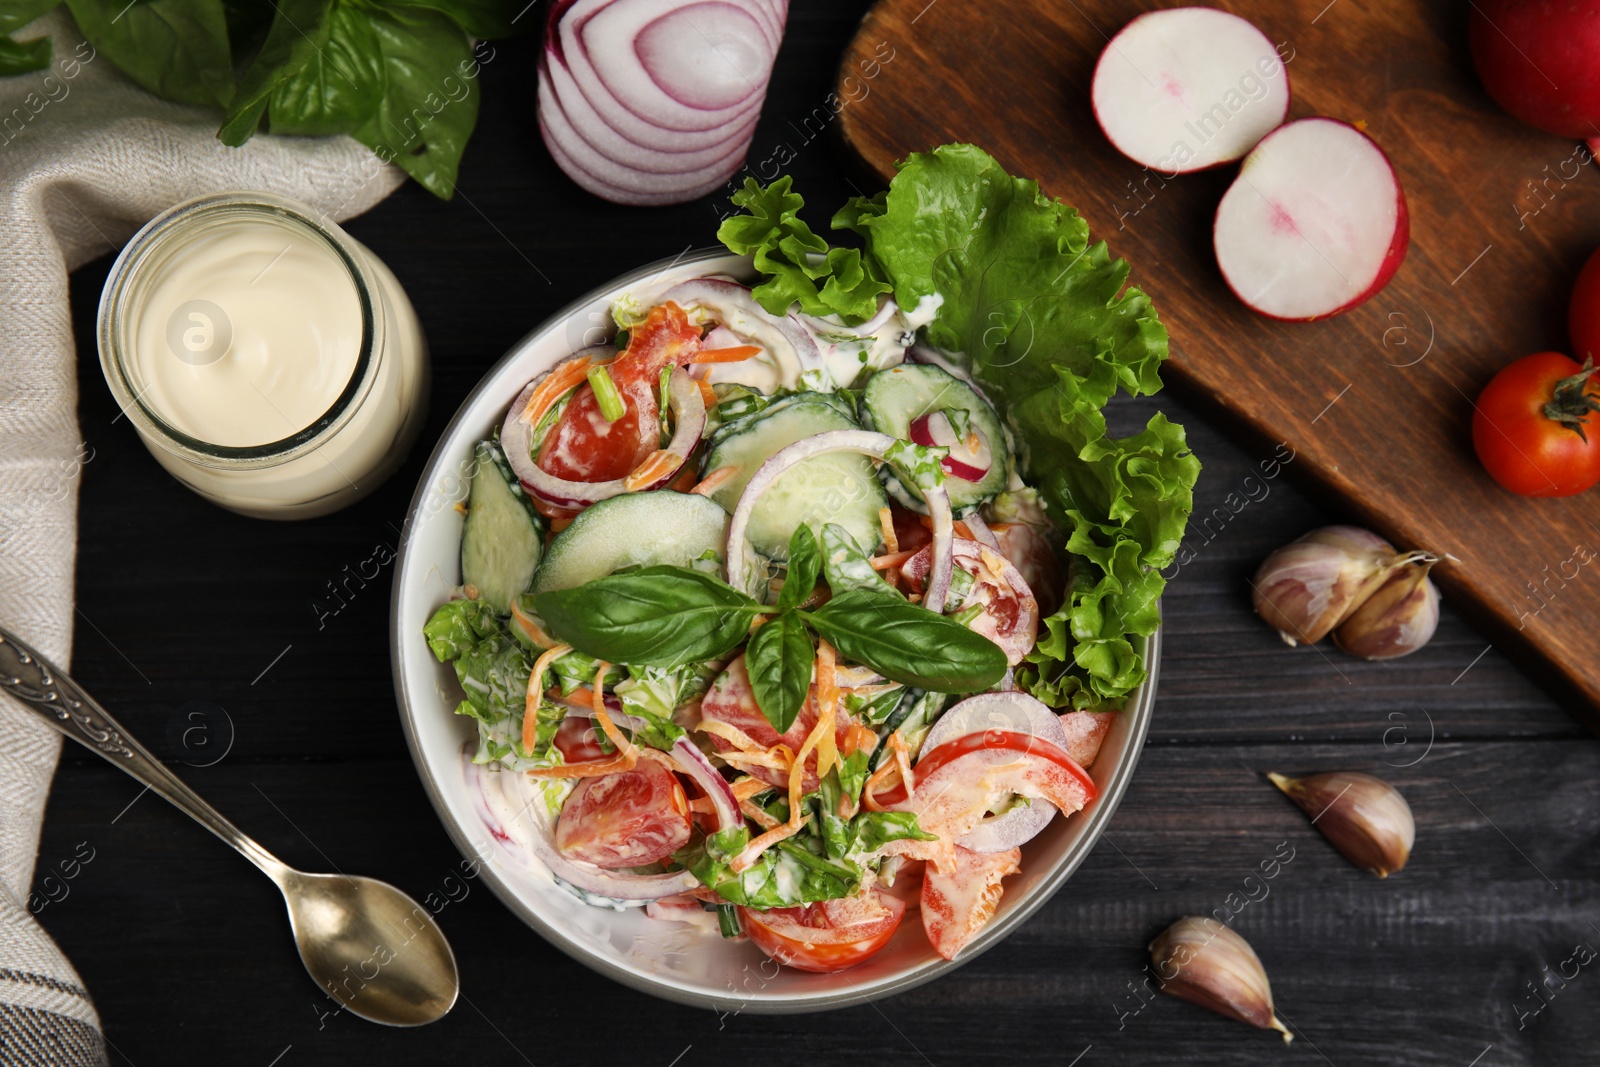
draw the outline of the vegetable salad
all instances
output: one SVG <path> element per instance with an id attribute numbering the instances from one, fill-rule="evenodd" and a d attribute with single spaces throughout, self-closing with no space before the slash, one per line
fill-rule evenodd
<path id="1" fill-rule="evenodd" d="M 662 920 L 715 921 L 725 937 L 746 936 L 777 962 L 808 971 L 838 971 L 886 945 L 913 907 L 934 950 L 952 959 L 993 917 L 1027 840 L 1095 798 L 1089 767 L 1118 707 L 1147 674 L 1136 640 L 1155 631 L 1162 580 L 1187 520 L 1198 466 L 1179 427 L 1158 414 L 1135 436 L 1109 438 L 1102 408 L 1118 388 L 1135 396 L 1157 390 L 1167 335 L 1149 302 L 1075 214 L 969 145 L 911 156 L 884 195 L 853 200 L 832 221 L 860 238 L 860 247 L 832 246 L 803 223 L 789 180 L 746 185 L 718 236 L 762 274 L 755 288 L 707 277 L 618 299 L 615 341 L 578 352 L 525 387 L 495 437 L 479 444 L 462 540 L 462 594 L 439 608 L 424 630 L 434 654 L 453 664 L 479 737 L 475 764 L 532 782 L 533 851 L 558 880 L 594 903 L 642 906 Z"/>

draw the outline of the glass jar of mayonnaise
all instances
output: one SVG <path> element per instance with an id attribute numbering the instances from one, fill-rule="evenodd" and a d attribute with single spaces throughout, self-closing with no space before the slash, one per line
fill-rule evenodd
<path id="1" fill-rule="evenodd" d="M 328 514 L 364 496 L 396 469 L 410 446 L 424 416 L 429 376 L 426 344 L 414 310 L 394 275 L 375 255 L 310 206 L 267 192 L 206 195 L 171 208 L 135 234 L 113 265 L 99 307 L 98 334 L 102 368 L 117 401 L 156 460 L 183 483 L 224 508 L 261 518 L 296 519 Z"/>

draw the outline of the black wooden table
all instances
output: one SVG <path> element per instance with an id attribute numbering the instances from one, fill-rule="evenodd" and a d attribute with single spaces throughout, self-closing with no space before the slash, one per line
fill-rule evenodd
<path id="1" fill-rule="evenodd" d="M 1286 647 L 1250 613 L 1245 579 L 1270 548 L 1341 516 L 1297 493 L 1293 465 L 1264 483 L 1257 465 L 1270 456 L 1240 449 L 1170 395 L 1112 408 L 1123 433 L 1159 407 L 1185 423 L 1204 466 L 1196 512 L 1226 515 L 1189 536 L 1197 554 L 1169 586 L 1158 710 L 1138 774 L 1105 839 L 1059 896 L 1006 942 L 946 979 L 902 996 L 818 1017 L 719 1016 L 654 1000 L 601 978 L 549 947 L 470 878 L 427 802 L 405 747 L 392 694 L 387 639 L 390 567 L 367 579 L 392 545 L 427 447 L 370 499 L 334 517 L 271 525 L 222 512 L 180 487 L 146 453 L 104 388 L 91 338 L 104 260 L 72 277 L 80 362 L 82 436 L 95 451 L 83 474 L 74 673 L 203 794 L 291 864 L 368 873 L 445 902 L 439 916 L 462 964 L 463 1000 L 447 1020 L 419 1031 L 393 1032 L 335 1012 L 297 962 L 276 890 L 238 857 L 113 768 L 69 745 L 50 802 L 36 880 L 38 916 L 74 961 L 97 1001 L 117 1063 L 150 1064 L 670 1064 L 1271 1063 L 1502 1065 L 1600 1061 L 1600 965 L 1548 979 L 1581 943 L 1600 947 L 1600 745 L 1447 608 L 1437 638 L 1418 655 L 1384 665 Z M 534 114 L 536 40 L 500 43 L 484 71 L 485 108 L 451 204 L 409 186 L 348 228 L 392 266 L 416 303 L 432 345 L 435 376 L 426 442 L 435 438 L 469 388 L 511 344 L 569 299 L 639 264 L 710 243 L 726 197 L 645 212 L 608 206 L 572 187 L 542 150 Z M 1138 995 L 1145 943 L 1174 917 L 1238 905 L 1247 873 L 1293 850 L 1267 895 L 1233 918 L 1266 963 L 1295 1046 L 1164 996 Z M 779 159 L 811 202 L 827 212 L 864 181 L 830 136 L 800 125 L 828 95 L 838 55 L 866 4 L 797 2 L 751 160 Z M 1261 776 L 1265 771 L 1361 769 L 1395 780 L 1413 805 L 1419 832 L 1413 861 L 1384 882 L 1348 866 Z M 1159 304 L 1162 282 L 1134 271 Z"/>

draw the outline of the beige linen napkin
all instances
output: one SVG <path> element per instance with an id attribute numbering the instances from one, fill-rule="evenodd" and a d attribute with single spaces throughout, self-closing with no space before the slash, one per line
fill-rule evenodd
<path id="1" fill-rule="evenodd" d="M 22 39 L 48 33 L 55 44 L 51 69 L 0 80 L 0 622 L 65 667 L 72 644 L 77 485 L 82 458 L 77 420 L 76 362 L 67 291 L 70 270 L 121 245 L 147 220 L 175 203 L 203 193 L 232 189 L 270 190 L 308 202 L 338 219 L 363 212 L 392 191 L 403 177 L 353 140 L 258 136 L 241 149 L 227 148 L 214 138 L 219 114 L 162 101 L 135 86 L 83 40 L 65 14 L 57 12 L 18 34 Z M 57 732 L 5 697 L 0 697 L 0 1063 L 77 1065 L 105 1062 L 98 1015 L 74 970 L 27 909 L 43 811 L 62 741 Z M 106 388 L 97 375 L 84 389 Z"/>

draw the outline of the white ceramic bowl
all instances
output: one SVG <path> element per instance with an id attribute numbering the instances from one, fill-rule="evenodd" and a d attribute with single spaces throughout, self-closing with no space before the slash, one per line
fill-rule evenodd
<path id="1" fill-rule="evenodd" d="M 481 877 L 515 914 L 572 958 L 636 989 L 682 1003 L 724 1011 L 799 1013 L 838 1007 L 912 988 L 948 972 L 1000 942 L 1063 885 L 1100 837 L 1131 778 L 1151 717 L 1159 656 L 1159 632 L 1145 644 L 1150 678 L 1132 697 L 1105 739 L 1091 773 L 1100 794 L 1087 808 L 1068 819 L 1057 818 L 1023 850 L 1022 874 L 1008 878 L 997 916 L 952 963 L 932 951 L 915 914 L 910 915 L 889 946 L 856 968 L 828 976 L 776 967 L 749 942 L 724 942 L 714 931 L 650 919 L 639 909 L 615 911 L 587 905 L 552 880 L 547 870 L 512 841 L 498 841 L 487 829 L 481 800 L 463 751 L 472 749 L 473 722 L 452 713 L 461 696 L 452 668 L 435 660 L 422 637 L 422 625 L 458 584 L 462 514 L 454 505 L 463 498 L 473 444 L 489 435 L 528 380 L 597 338 L 617 294 L 713 274 L 749 278 L 753 272 L 747 258 L 710 250 L 642 268 L 572 304 L 514 346 L 464 401 L 432 454 L 413 497 L 402 541 L 393 593 L 391 646 L 397 698 L 412 757 L 442 822 L 463 854 L 481 861 Z"/>

